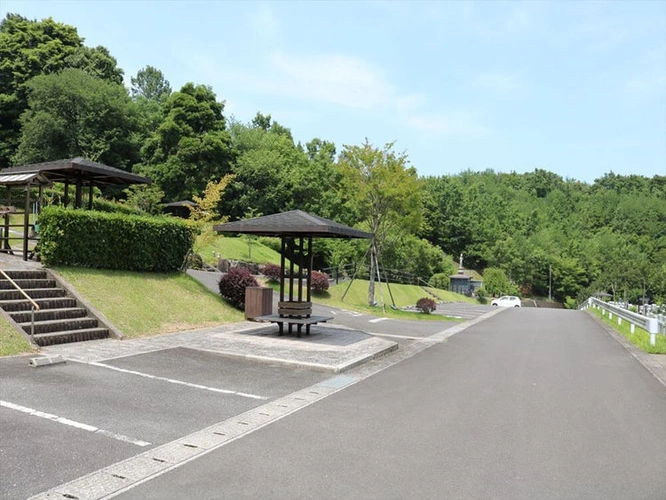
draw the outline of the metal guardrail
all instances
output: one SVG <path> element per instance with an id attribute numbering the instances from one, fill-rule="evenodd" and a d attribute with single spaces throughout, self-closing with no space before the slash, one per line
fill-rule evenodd
<path id="1" fill-rule="evenodd" d="M 618 317 L 618 325 L 623 321 L 627 321 L 631 326 L 631 333 L 634 333 L 636 325 L 646 331 L 650 334 L 650 342 L 654 347 L 656 340 L 656 334 L 662 333 L 666 333 L 666 323 L 662 321 L 659 317 L 649 317 L 638 314 L 618 306 L 610 304 L 595 298 L 590 297 L 581 309 L 586 309 L 590 307 L 602 309 L 602 315 L 608 314 L 609 318 Z"/>
<path id="2" fill-rule="evenodd" d="M 4 271 L 0 269 L 0 273 L 30 302 L 32 311 L 31 318 L 31 333 L 30 333 L 32 341 L 34 342 L 34 317 L 35 311 L 40 309 L 39 305 L 11 278 Z"/>

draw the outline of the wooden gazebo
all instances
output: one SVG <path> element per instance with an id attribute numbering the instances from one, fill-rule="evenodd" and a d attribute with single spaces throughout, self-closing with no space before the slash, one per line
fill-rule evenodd
<path id="1" fill-rule="evenodd" d="M 293 325 L 297 325 L 299 337 L 303 325 L 306 325 L 306 335 L 310 330 L 311 325 L 331 318 L 312 316 L 311 297 L 311 276 L 313 261 L 312 242 L 313 238 L 371 238 L 372 234 L 299 210 L 248 219 L 214 226 L 214 230 L 221 233 L 236 233 L 260 236 L 279 237 L 281 241 L 280 295 L 277 315 L 262 316 L 257 319 L 278 323 L 282 335 L 284 322 L 288 324 L 290 334 Z M 287 270 L 286 261 L 290 262 Z M 302 294 L 305 287 L 305 296 Z"/>
<path id="2" fill-rule="evenodd" d="M 64 182 L 64 193 L 63 202 L 64 206 L 70 205 L 69 194 L 69 186 L 75 186 L 74 207 L 80 209 L 83 205 L 84 188 L 88 191 L 87 209 L 93 209 L 93 188 L 97 186 L 141 184 L 151 184 L 149 179 L 120 169 L 78 157 L 74 158 L 6 168 L 0 171 L 0 186 L 6 186 L 6 199 L 0 209 L 0 213 L 4 218 L 4 225 L 0 228 L 2 241 L 0 251 L 14 253 L 8 240 L 20 238 L 11 236 L 12 227 L 23 227 L 22 243 L 23 261 L 28 259 L 29 240 L 37 239 L 35 224 L 30 222 L 30 213 L 38 214 L 42 205 L 42 188 L 55 182 Z M 22 224 L 14 224 L 10 221 L 11 215 L 23 215 Z M 35 201 L 31 199 L 32 188 L 38 188 L 38 197 Z M 12 196 L 17 190 L 21 192 L 20 205 Z"/>

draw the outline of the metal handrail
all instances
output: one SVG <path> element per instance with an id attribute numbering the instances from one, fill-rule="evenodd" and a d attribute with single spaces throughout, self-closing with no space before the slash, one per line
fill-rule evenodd
<path id="1" fill-rule="evenodd" d="M 36 310 L 40 310 L 40 307 L 14 280 L 8 276 L 4 270 L 0 269 L 0 273 L 25 297 L 31 304 L 32 308 L 31 307 L 32 312 L 31 317 L 31 337 L 34 342 L 34 314 Z"/>
<path id="2" fill-rule="evenodd" d="M 650 334 L 650 341 L 651 345 L 655 346 L 655 334 L 659 333 L 659 322 L 658 318 L 652 318 L 641 315 L 628 310 L 605 302 L 591 296 L 584 305 L 583 308 L 592 307 L 600 308 L 603 310 L 608 311 L 611 318 L 613 314 L 619 318 L 628 322 L 632 325 L 632 334 L 634 325 L 643 329 Z"/>

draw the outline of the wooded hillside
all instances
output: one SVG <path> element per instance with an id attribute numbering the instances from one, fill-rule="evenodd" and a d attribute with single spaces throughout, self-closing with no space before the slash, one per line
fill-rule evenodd
<path id="1" fill-rule="evenodd" d="M 207 184 L 231 175 L 216 215 L 234 220 L 297 208 L 368 230 L 382 216 L 377 242 L 383 267 L 413 272 L 427 279 L 435 273 L 452 273 L 450 262 L 462 253 L 466 267 L 507 276 L 526 295 L 551 296 L 562 301 L 604 291 L 634 300 L 644 295 L 658 301 L 666 300 L 666 177 L 619 176 L 609 172 L 591 185 L 572 180 L 540 168 L 526 174 L 466 171 L 456 175 L 421 178 L 397 145 L 376 146 L 359 141 L 359 145 L 336 145 L 324 138 L 313 138 L 304 144 L 294 141 L 289 128 L 260 112 L 247 124 L 224 116 L 224 104 L 207 84 L 188 83 L 175 92 L 161 71 L 148 65 L 132 77 L 129 90 L 123 84 L 123 71 L 106 47 L 87 48 L 75 28 L 52 20 L 33 21 L 11 13 L 0 23 L 0 167 L 82 156 L 152 178 L 153 187 L 106 195 L 119 197 L 147 212 L 159 212 L 160 204 L 202 196 Z M 363 257 L 368 243 L 331 241 L 317 243 L 318 267 L 342 264 Z M 387 204 L 385 209 L 359 199 L 362 192 L 368 201 L 373 191 L 385 196 L 373 198 Z M 409 183 L 409 190 L 396 187 L 396 178 Z"/>

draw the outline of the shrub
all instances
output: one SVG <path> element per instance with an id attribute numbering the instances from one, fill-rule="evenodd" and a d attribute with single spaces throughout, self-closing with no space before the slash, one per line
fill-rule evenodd
<path id="1" fill-rule="evenodd" d="M 281 267 L 282 266 L 270 263 L 268 263 L 263 266 L 263 273 L 267 278 L 269 282 L 279 282 L 281 273 Z"/>
<path id="2" fill-rule="evenodd" d="M 243 309 L 245 304 L 245 288 L 252 286 L 259 286 L 257 281 L 246 268 L 232 268 L 220 279 L 219 288 L 221 296 L 231 304 L 239 309 Z"/>
<path id="3" fill-rule="evenodd" d="M 167 272 L 179 270 L 194 241 L 196 229 L 179 219 L 160 217 L 140 216 L 53 207 L 44 207 L 39 217 L 40 227 L 39 255 L 42 262 L 47 266 L 59 265 L 144 272 Z"/>
<path id="4" fill-rule="evenodd" d="M 565 298 L 565 302 L 564 305 L 566 309 L 577 309 L 578 307 L 578 303 L 576 299 L 568 296 Z"/>
<path id="5" fill-rule="evenodd" d="M 329 280 L 328 275 L 322 272 L 316 271 L 312 271 L 311 276 L 311 290 L 314 292 L 322 292 L 328 290 L 329 286 Z"/>
<path id="6" fill-rule="evenodd" d="M 418 300 L 416 304 L 416 308 L 422 312 L 428 314 L 435 310 L 436 310 L 436 302 L 430 298 L 425 297 Z"/>
<path id="7" fill-rule="evenodd" d="M 429 281 L 430 285 L 436 288 L 444 290 L 448 290 L 450 283 L 450 278 L 448 274 L 444 273 L 438 273 L 433 275 L 432 275 Z"/>

